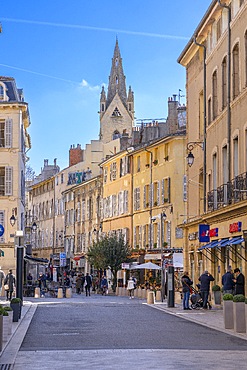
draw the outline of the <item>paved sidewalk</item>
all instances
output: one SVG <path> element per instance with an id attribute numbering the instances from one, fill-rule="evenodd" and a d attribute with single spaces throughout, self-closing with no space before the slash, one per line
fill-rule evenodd
<path id="1" fill-rule="evenodd" d="M 162 310 L 173 315 L 181 317 L 185 319 L 216 330 L 235 336 L 239 338 L 247 340 L 247 333 L 236 333 L 233 329 L 224 329 L 223 307 L 219 305 L 213 306 L 211 310 L 197 309 L 189 310 L 184 311 L 182 308 L 182 304 L 175 304 L 175 307 L 168 307 L 166 302 L 156 302 L 155 304 L 150 306 L 156 309 Z"/>

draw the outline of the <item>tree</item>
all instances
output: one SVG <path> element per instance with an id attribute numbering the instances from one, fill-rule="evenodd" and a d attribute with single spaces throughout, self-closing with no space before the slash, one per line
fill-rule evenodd
<path id="1" fill-rule="evenodd" d="M 95 268 L 103 270 L 109 268 L 113 276 L 113 282 L 112 287 L 114 292 L 116 290 L 117 282 L 117 273 L 121 268 L 121 264 L 128 261 L 131 254 L 131 250 L 127 243 L 126 244 L 123 237 L 121 233 L 119 236 L 115 235 L 106 235 L 98 241 L 93 243 L 93 245 L 89 247 L 87 255 L 89 261 Z"/>

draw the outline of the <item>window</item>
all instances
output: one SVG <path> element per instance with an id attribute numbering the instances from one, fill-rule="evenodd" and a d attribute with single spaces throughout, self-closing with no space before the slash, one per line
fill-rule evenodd
<path id="1" fill-rule="evenodd" d="M 120 135 L 119 131 L 115 130 L 112 136 L 112 139 L 115 140 L 119 138 L 121 138 L 121 133 Z"/>
<path id="2" fill-rule="evenodd" d="M 220 19 L 217 21 L 217 42 L 221 36 L 222 32 L 222 18 L 218 18 Z"/>
<path id="3" fill-rule="evenodd" d="M 234 137 L 233 144 L 233 171 L 234 177 L 238 176 L 239 172 L 238 170 L 239 164 L 239 152 L 238 154 L 239 148 L 238 137 L 236 137 L 235 139 Z"/>
<path id="4" fill-rule="evenodd" d="M 112 181 L 116 180 L 117 174 L 117 163 L 115 162 L 113 162 L 110 167 L 110 180 Z"/>
<path id="5" fill-rule="evenodd" d="M 61 174 L 61 184 L 63 184 L 64 180 L 64 174 Z"/>
<path id="6" fill-rule="evenodd" d="M 233 99 L 234 99 L 238 96 L 240 92 L 240 88 L 239 83 L 240 85 L 239 74 L 239 44 L 236 44 L 233 49 Z"/>
<path id="7" fill-rule="evenodd" d="M 159 206 L 160 204 L 160 195 L 159 182 L 155 182 L 153 185 L 153 205 L 155 206 Z"/>
<path id="8" fill-rule="evenodd" d="M 108 173 L 107 168 L 104 168 L 103 173 L 103 175 L 104 183 L 108 182 L 107 181 L 107 171 Z"/>
<path id="9" fill-rule="evenodd" d="M 120 117 L 121 115 L 121 114 L 118 108 L 116 107 L 113 112 L 112 115 L 114 117 Z"/>
<path id="10" fill-rule="evenodd" d="M 223 60 L 222 65 L 222 109 L 224 109 L 226 107 L 227 103 L 227 58 L 226 56 Z"/>
<path id="11" fill-rule="evenodd" d="M 247 86 L 247 30 L 245 33 L 245 86 Z"/>
<path id="12" fill-rule="evenodd" d="M 135 188 L 134 191 L 134 209 L 135 211 L 140 210 L 140 188 Z"/>
<path id="13" fill-rule="evenodd" d="M 213 103 L 213 120 L 217 117 L 218 111 L 218 103 L 217 86 L 217 72 L 216 70 L 213 74 L 212 81 L 212 87 Z"/>
<path id="14" fill-rule="evenodd" d="M 140 156 L 138 156 L 137 159 L 137 172 L 140 172 Z"/>
<path id="15" fill-rule="evenodd" d="M 210 97 L 208 100 L 208 126 L 212 121 L 211 113 L 212 105 L 212 101 Z"/>
<path id="16" fill-rule="evenodd" d="M 13 184 L 12 186 L 13 180 L 13 168 L 11 167 L 0 167 L 0 196 L 7 196 L 12 195 L 12 190 Z"/>
<path id="17" fill-rule="evenodd" d="M 3 100 L 4 98 L 4 89 L 2 85 L 0 85 L 0 99 Z"/>
<path id="18" fill-rule="evenodd" d="M 7 119 L 5 120 L 0 120 L 0 147 L 4 147 L 8 148 L 12 147 L 12 119 Z"/>

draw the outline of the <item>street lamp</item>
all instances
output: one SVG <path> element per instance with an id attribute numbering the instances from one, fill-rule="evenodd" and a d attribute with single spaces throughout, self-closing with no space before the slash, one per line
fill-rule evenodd
<path id="1" fill-rule="evenodd" d="M 12 211 L 12 216 L 10 218 L 10 220 L 9 220 L 12 227 L 15 225 L 16 221 L 17 220 L 15 216 L 16 216 L 17 212 L 17 208 L 13 208 Z"/>
<path id="2" fill-rule="evenodd" d="M 190 168 L 193 165 L 194 161 L 194 156 L 192 152 L 195 147 L 198 146 L 200 146 L 203 150 L 204 148 L 204 146 L 203 142 L 189 142 L 187 145 L 187 149 L 189 152 L 187 156 L 187 163 L 189 166 Z"/>

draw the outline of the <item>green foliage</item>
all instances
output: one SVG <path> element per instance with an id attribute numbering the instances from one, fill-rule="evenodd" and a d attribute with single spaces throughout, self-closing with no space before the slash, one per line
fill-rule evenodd
<path id="1" fill-rule="evenodd" d="M 227 293 L 223 295 L 223 300 L 226 301 L 232 301 L 233 299 L 233 295 L 229 293 Z"/>
<path id="2" fill-rule="evenodd" d="M 247 298 L 245 298 L 245 304 L 247 304 Z"/>
<path id="3" fill-rule="evenodd" d="M 87 254 L 88 259 L 89 263 L 99 270 L 100 269 L 104 270 L 109 268 L 113 276 L 113 290 L 117 289 L 116 288 L 117 280 L 117 272 L 121 269 L 121 265 L 123 262 L 127 262 L 131 254 L 131 250 L 129 246 L 125 243 L 122 234 L 119 236 L 115 235 L 106 235 L 98 241 L 93 243 L 93 245 L 89 247 Z"/>
<path id="4" fill-rule="evenodd" d="M 9 306 L 5 306 L 3 307 L 5 311 L 13 311 L 11 307 Z"/>
<path id="5" fill-rule="evenodd" d="M 212 286 L 212 291 L 220 291 L 221 289 L 219 285 L 216 285 Z"/>
<path id="6" fill-rule="evenodd" d="M 20 298 L 12 298 L 11 301 L 12 304 L 19 303 L 21 303 L 22 302 Z"/>
<path id="7" fill-rule="evenodd" d="M 236 294 L 238 295 L 234 295 L 233 298 L 233 302 L 245 302 L 245 296 L 241 294 Z"/>
<path id="8" fill-rule="evenodd" d="M 4 316 L 8 316 L 8 312 L 6 310 L 5 311 L 3 307 L 0 307 L 0 315 Z"/>

